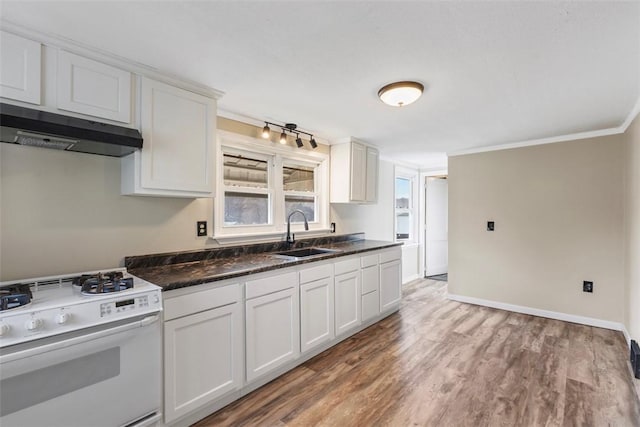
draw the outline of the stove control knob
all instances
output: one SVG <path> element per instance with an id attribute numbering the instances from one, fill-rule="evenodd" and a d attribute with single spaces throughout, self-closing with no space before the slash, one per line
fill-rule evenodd
<path id="1" fill-rule="evenodd" d="M 154 295 L 153 300 L 154 304 L 158 304 L 160 301 L 159 297 L 156 295 Z"/>
<path id="2" fill-rule="evenodd" d="M 55 317 L 57 318 L 55 319 L 57 324 L 62 325 L 66 324 L 69 320 L 70 319 L 70 315 L 67 313 L 61 313 Z"/>
<path id="3" fill-rule="evenodd" d="M 27 322 L 25 326 L 28 331 L 35 331 L 39 329 L 42 325 L 42 321 L 41 319 L 33 318 Z"/>
<path id="4" fill-rule="evenodd" d="M 8 335 L 8 334 L 10 331 L 10 325 L 6 324 L 0 324 L 0 337 Z"/>

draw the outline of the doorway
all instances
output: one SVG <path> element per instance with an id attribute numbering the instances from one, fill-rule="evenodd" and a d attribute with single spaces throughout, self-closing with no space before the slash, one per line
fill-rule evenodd
<path id="1" fill-rule="evenodd" d="M 424 228 L 425 232 L 424 269 L 424 276 L 437 280 L 447 281 L 448 267 L 448 185 L 447 176 L 429 176 L 425 177 L 424 194 L 425 205 Z"/>

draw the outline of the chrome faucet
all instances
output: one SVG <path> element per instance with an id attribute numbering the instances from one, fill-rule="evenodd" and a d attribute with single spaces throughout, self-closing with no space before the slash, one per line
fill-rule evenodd
<path id="1" fill-rule="evenodd" d="M 301 213 L 304 219 L 304 224 L 305 230 L 309 230 L 308 222 L 306 216 L 302 210 L 296 209 L 291 212 L 288 216 L 287 221 L 287 227 L 286 242 L 290 244 L 296 243 L 295 242 L 295 234 L 291 234 L 290 229 L 291 217 L 296 213 Z"/>

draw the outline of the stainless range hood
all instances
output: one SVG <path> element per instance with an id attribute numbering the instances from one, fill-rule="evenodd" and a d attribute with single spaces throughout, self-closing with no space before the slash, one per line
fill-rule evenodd
<path id="1" fill-rule="evenodd" d="M 0 138 L 2 142 L 80 152 L 117 157 L 122 157 L 142 148 L 142 136 L 138 130 L 37 110 L 4 103 L 0 103 Z"/>

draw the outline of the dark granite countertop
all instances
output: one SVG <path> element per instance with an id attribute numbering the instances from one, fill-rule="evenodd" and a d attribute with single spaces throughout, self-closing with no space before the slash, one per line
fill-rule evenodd
<path id="1" fill-rule="evenodd" d="M 253 245 L 178 253 L 125 257 L 125 264 L 130 273 L 143 279 L 162 287 L 163 291 L 172 290 L 267 271 L 333 258 L 402 245 L 401 243 L 383 241 L 346 239 L 335 238 L 328 241 L 315 239 L 299 242 L 295 247 L 320 247 L 340 251 L 315 256 L 303 259 L 286 259 L 275 257 L 274 252 L 284 250 L 278 245 Z M 258 251 L 261 249 L 272 249 L 267 251 Z"/>

